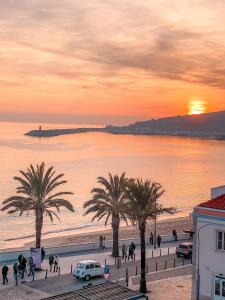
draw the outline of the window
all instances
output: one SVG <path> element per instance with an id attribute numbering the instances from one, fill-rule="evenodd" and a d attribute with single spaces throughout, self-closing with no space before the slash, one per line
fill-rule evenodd
<path id="1" fill-rule="evenodd" d="M 215 281 L 215 295 L 218 295 L 219 297 L 220 293 L 220 281 L 221 280 L 217 279 Z"/>
<path id="2" fill-rule="evenodd" d="M 225 251 L 225 232 L 219 231 L 217 231 L 217 250 Z"/>
<path id="3" fill-rule="evenodd" d="M 222 281 L 222 297 L 225 297 L 225 281 Z"/>

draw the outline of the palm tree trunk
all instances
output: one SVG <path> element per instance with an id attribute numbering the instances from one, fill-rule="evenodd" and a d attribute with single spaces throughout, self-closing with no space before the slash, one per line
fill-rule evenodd
<path id="1" fill-rule="evenodd" d="M 147 293 L 146 280 L 146 255 L 145 240 L 146 222 L 141 222 L 143 223 L 139 224 L 140 237 L 141 243 L 141 271 L 140 288 L 140 292 L 144 294 Z"/>
<path id="2" fill-rule="evenodd" d="M 113 243 L 112 256 L 115 257 L 119 257 L 119 230 L 120 220 L 118 215 L 112 217 L 112 221 L 113 237 Z"/>
<path id="3" fill-rule="evenodd" d="M 40 209 L 39 211 L 36 211 L 35 227 L 36 231 L 36 248 L 41 248 L 41 235 L 43 223 L 43 213 Z"/>

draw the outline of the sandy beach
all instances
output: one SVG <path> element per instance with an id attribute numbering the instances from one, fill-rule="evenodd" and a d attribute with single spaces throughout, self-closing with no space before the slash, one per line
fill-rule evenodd
<path id="1" fill-rule="evenodd" d="M 103 230 L 98 230 L 85 233 L 50 238 L 42 240 L 42 245 L 45 247 L 57 246 L 75 244 L 87 243 L 91 242 L 95 242 L 99 240 L 99 235 L 105 236 L 106 240 L 112 240 L 112 230 L 110 228 Z M 163 235 L 172 234 L 172 230 L 176 229 L 178 233 L 183 233 L 184 230 L 188 230 L 192 228 L 192 222 L 190 217 L 182 217 L 178 218 L 161 220 L 157 222 L 157 234 Z M 139 237 L 139 231 L 137 227 L 130 225 L 126 226 L 122 226 L 120 229 L 120 239 L 131 238 Z M 22 247 L 0 250 L 2 252 L 17 250 L 28 249 L 35 244 L 33 242 L 29 242 Z M 147 225 L 146 236 L 149 236 L 150 232 L 153 231 L 153 223 L 150 223 Z"/>

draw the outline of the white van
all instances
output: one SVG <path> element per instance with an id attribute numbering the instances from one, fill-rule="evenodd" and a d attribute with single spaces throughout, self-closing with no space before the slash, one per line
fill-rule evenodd
<path id="1" fill-rule="evenodd" d="M 83 279 L 84 279 L 87 281 L 91 279 L 93 277 L 99 276 L 103 276 L 104 274 L 104 267 L 100 265 L 101 264 L 97 262 L 92 260 L 86 260 L 84 261 L 80 261 L 74 271 L 73 274 L 76 278 Z"/>

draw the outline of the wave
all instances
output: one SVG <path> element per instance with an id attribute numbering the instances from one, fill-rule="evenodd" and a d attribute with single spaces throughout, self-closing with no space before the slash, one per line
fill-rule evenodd
<path id="1" fill-rule="evenodd" d="M 176 208 L 176 213 L 182 212 L 189 211 L 193 209 L 193 206 L 188 207 Z"/>
<path id="2" fill-rule="evenodd" d="M 61 233 L 71 231 L 82 229 L 90 227 L 97 227 L 102 225 L 100 224 L 94 224 L 90 223 L 88 224 L 76 225 L 78 226 L 63 229 L 59 229 L 47 231 L 42 233 L 42 237 L 43 236 L 56 233 Z M 30 235 L 27 235 L 19 237 L 4 239 L 4 241 L 12 241 L 19 240 L 23 239 L 34 238 L 34 234 Z"/>
<path id="3" fill-rule="evenodd" d="M 84 224 L 76 225 L 76 226 L 63 229 L 60 229 L 50 230 L 42 233 L 42 236 L 45 236 L 51 234 L 63 233 L 66 232 L 73 231 L 81 229 L 90 228 L 95 227 L 104 226 L 104 224 L 88 223 L 89 224 Z M 35 237 L 34 233 L 30 235 L 25 235 L 20 237 L 16 237 L 5 239 L 3 240 L 6 242 L 19 240 L 26 239 L 30 239 Z M 176 208 L 176 210 L 175 215 L 179 213 L 192 210 L 192 207 L 179 207 L 181 208 Z M 165 215 L 171 216 L 170 215 L 165 213 Z"/>

